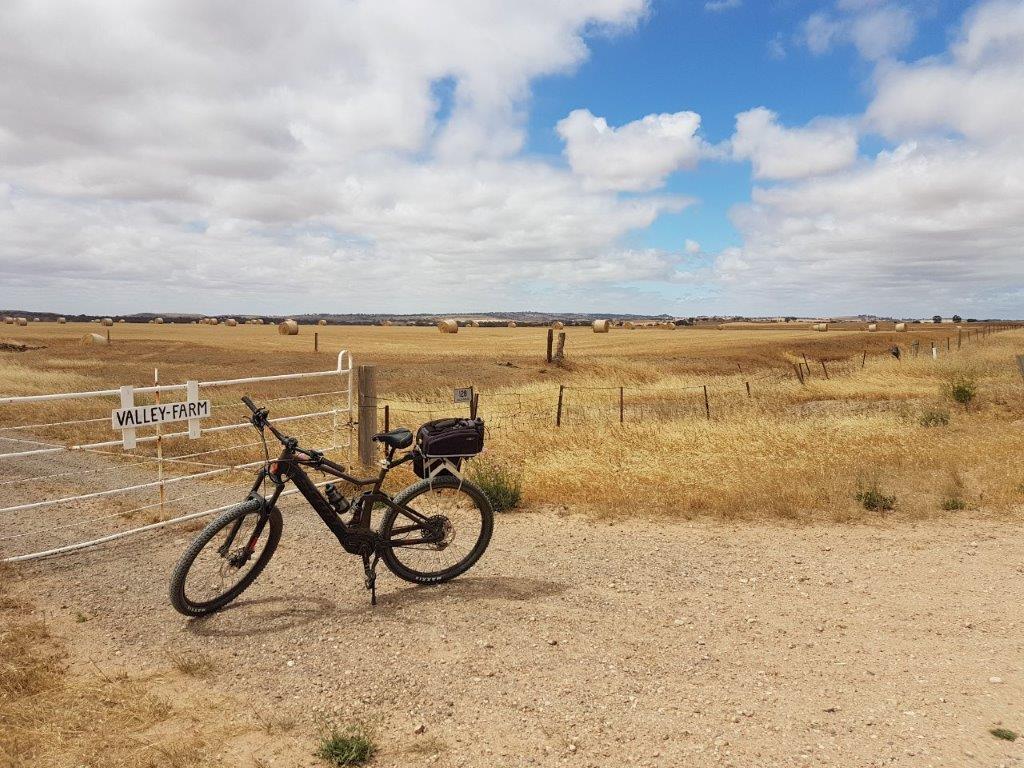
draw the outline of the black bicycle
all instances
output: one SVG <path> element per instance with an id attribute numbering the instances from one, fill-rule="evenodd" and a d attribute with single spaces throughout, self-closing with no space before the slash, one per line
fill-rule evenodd
<path id="1" fill-rule="evenodd" d="M 271 558 L 282 536 L 283 520 L 276 503 L 290 481 L 337 538 L 345 552 L 362 557 L 366 587 L 371 593 L 371 603 L 376 604 L 376 566 L 381 559 L 397 577 L 420 585 L 437 585 L 461 575 L 480 559 L 488 545 L 493 529 L 493 509 L 481 488 L 460 476 L 461 456 L 451 460 L 426 460 L 420 444 L 397 459 L 395 453 L 414 444 L 411 430 L 399 428 L 373 436 L 386 448 L 379 475 L 364 479 L 353 477 L 321 452 L 300 447 L 296 438 L 283 434 L 270 422 L 267 408 L 257 408 L 247 396 L 241 399 L 252 412 L 251 424 L 260 432 L 266 450 L 266 429 L 284 446 L 276 461 L 267 457 L 245 501 L 227 510 L 208 524 L 185 551 L 170 577 L 170 602 L 178 612 L 193 617 L 211 614 L 233 601 L 259 576 Z M 393 497 L 380 489 L 389 471 L 411 460 L 422 478 Z M 306 467 L 345 482 L 358 489 L 354 498 L 348 499 L 332 482 L 325 485 L 323 494 L 308 474 Z M 384 507 L 384 515 L 378 530 L 371 525 L 374 507 Z M 482 449 L 483 422 L 477 422 Z M 260 493 L 269 483 L 273 490 L 268 494 Z"/>

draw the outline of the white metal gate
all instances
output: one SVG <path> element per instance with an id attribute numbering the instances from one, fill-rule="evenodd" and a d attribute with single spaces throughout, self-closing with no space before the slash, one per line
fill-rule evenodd
<path id="1" fill-rule="evenodd" d="M 305 446 L 351 454 L 353 415 L 351 355 L 342 350 L 332 370 L 160 385 L 158 370 L 152 386 L 0 398 L 0 562 L 15 562 L 66 553 L 213 514 L 243 500 L 255 468 L 263 463 L 263 445 L 248 421 L 249 413 L 239 398 L 248 393 L 259 405 L 269 407 L 274 423 L 287 424 Z M 110 439 L 111 411 L 134 406 L 167 405 L 183 401 L 165 398 L 185 393 L 185 403 L 211 398 L 210 418 L 189 420 L 183 431 L 179 422 L 126 429 L 119 439 Z"/>

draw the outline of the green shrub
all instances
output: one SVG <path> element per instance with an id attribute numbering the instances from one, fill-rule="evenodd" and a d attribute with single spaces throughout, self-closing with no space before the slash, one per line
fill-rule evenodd
<path id="1" fill-rule="evenodd" d="M 1013 742 L 1018 738 L 1018 734 L 1012 730 L 1000 727 L 990 729 L 990 734 L 999 739 Z"/>
<path id="2" fill-rule="evenodd" d="M 322 736 L 316 755 L 333 766 L 346 766 L 361 765 L 369 761 L 376 749 L 374 743 L 364 727 L 360 725 L 351 725 L 341 729 L 333 728 Z"/>
<path id="3" fill-rule="evenodd" d="M 882 512 L 887 511 L 892 511 L 895 507 L 896 499 L 895 495 L 885 495 L 875 483 L 864 489 L 859 490 L 855 495 L 856 500 L 859 501 L 866 510 Z"/>
<path id="4" fill-rule="evenodd" d="M 961 511 L 967 509 L 967 504 L 963 499 L 958 496 L 947 496 L 942 500 L 941 509 L 945 511 Z"/>
<path id="5" fill-rule="evenodd" d="M 918 421 L 922 427 L 928 427 L 947 426 L 949 423 L 949 412 L 942 409 L 930 409 L 923 411 Z"/>
<path id="6" fill-rule="evenodd" d="M 954 379 L 949 385 L 949 394 L 954 401 L 962 405 L 969 405 L 975 398 L 977 391 L 977 386 L 975 381 L 969 377 L 961 375 Z"/>
<path id="7" fill-rule="evenodd" d="M 480 487 L 488 498 L 495 512 L 503 512 L 517 508 L 521 502 L 522 492 L 522 476 L 521 471 L 510 468 L 492 460 L 479 458 L 470 465 L 469 478 Z"/>

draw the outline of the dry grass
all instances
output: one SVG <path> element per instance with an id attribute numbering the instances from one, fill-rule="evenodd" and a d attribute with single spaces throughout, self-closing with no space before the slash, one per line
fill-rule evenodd
<path id="1" fill-rule="evenodd" d="M 864 477 L 877 477 L 897 498 L 900 515 L 935 514 L 948 495 L 949 477 L 959 477 L 958 496 L 987 511 L 1008 511 L 1022 503 L 1017 420 L 1024 418 L 1021 381 L 1013 360 L 1024 339 L 1022 329 L 969 340 L 958 353 L 954 327 L 921 325 L 904 334 L 839 330 L 824 334 L 803 328 L 688 329 L 594 334 L 588 329 L 568 329 L 568 363 L 563 369 L 542 363 L 546 329 L 463 328 L 458 335 L 441 335 L 434 328 L 319 327 L 321 354 L 312 352 L 312 328 L 304 326 L 299 337 L 282 337 L 270 326 L 122 326 L 115 329 L 113 345 L 98 352 L 73 345 L 81 328 L 52 325 L 15 329 L 19 337 L 46 344 L 48 348 L 0 358 L 0 381 L 19 392 L 67 388 L 30 374 L 40 369 L 47 377 L 70 376 L 93 387 L 146 382 L 150 367 L 160 366 L 163 381 L 329 368 L 337 348 L 350 348 L 358 362 L 375 362 L 381 389 L 393 403 L 391 425 L 412 425 L 457 411 L 450 403 L 451 387 L 472 384 L 483 394 L 481 412 L 492 429 L 488 448 L 502 463 L 523 468 L 524 501 L 535 506 L 563 505 L 604 514 L 669 513 L 687 515 L 845 519 L 871 517 L 854 498 Z M 950 399 L 950 383 L 966 378 L 977 383 L 977 398 L 966 408 Z M 934 340 L 942 351 L 938 360 L 908 354 L 908 344 L 916 338 L 926 351 Z M 567 384 L 564 426 L 553 428 L 558 384 Z M 793 364 L 807 357 L 811 368 L 805 387 L 793 378 Z M 949 425 L 921 426 L 928 410 L 949 412 Z M 626 424 L 619 425 L 617 388 L 626 385 Z M 702 384 L 710 385 L 712 420 L 704 419 Z M 904 348 L 902 363 L 886 354 L 893 342 Z M 109 414 L 109 404 L 97 403 L 97 415 Z M 823 359 L 831 372 L 827 381 L 819 365 Z"/>

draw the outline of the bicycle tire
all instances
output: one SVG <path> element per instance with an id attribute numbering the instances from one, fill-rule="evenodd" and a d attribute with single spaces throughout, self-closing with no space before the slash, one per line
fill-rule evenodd
<path id="1" fill-rule="evenodd" d="M 186 583 L 189 571 L 202 551 L 221 530 L 241 517 L 259 512 L 265 502 L 259 499 L 250 499 L 225 511 L 206 526 L 183 553 L 172 573 L 169 589 L 170 603 L 179 613 L 191 617 L 203 616 L 216 612 L 237 598 L 261 573 L 271 558 L 279 543 L 283 527 L 281 512 L 275 507 L 269 511 L 269 531 L 263 550 L 250 570 L 229 590 L 209 601 L 197 602 L 190 600 L 186 594 Z"/>
<path id="2" fill-rule="evenodd" d="M 382 550 L 381 557 L 390 571 L 403 580 L 422 585 L 434 585 L 446 582 L 462 574 L 475 564 L 485 552 L 493 532 L 493 509 L 484 491 L 472 482 L 448 475 L 430 479 L 424 479 L 406 488 L 394 498 L 396 504 L 408 506 L 415 498 L 435 489 L 454 489 L 468 495 L 481 515 L 481 528 L 478 538 L 468 555 L 455 564 L 439 571 L 418 571 L 404 564 L 391 546 L 385 546 Z M 398 517 L 397 509 L 389 508 L 381 523 L 380 536 L 389 541 L 392 528 Z"/>

